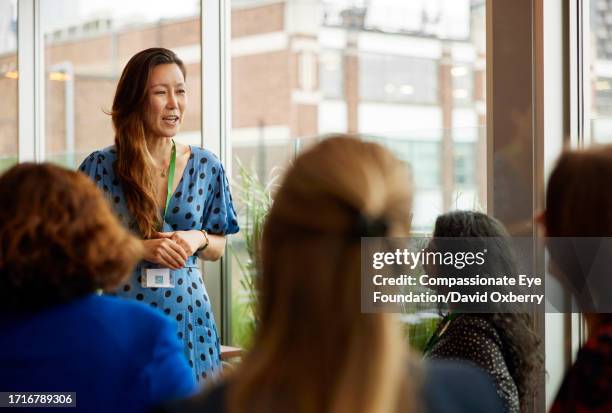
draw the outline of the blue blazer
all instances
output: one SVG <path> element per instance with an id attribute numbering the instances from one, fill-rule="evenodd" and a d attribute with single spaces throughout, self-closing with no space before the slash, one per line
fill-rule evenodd
<path id="1" fill-rule="evenodd" d="M 183 353 L 182 345 L 178 340 L 175 327 L 164 315 L 139 303 L 113 297 L 99 296 L 93 294 L 36 313 L 13 315 L 0 314 L 0 392 L 41 392 L 76 392 L 76 410 L 91 412 L 145 412 L 162 402 L 188 396 L 196 390 L 195 379 Z"/>

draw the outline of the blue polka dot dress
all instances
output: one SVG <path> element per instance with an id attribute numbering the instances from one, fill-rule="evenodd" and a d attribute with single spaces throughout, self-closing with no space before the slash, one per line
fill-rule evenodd
<path id="1" fill-rule="evenodd" d="M 210 303 L 195 254 L 189 258 L 184 268 L 170 271 L 174 284 L 174 288 L 143 288 L 140 281 L 143 268 L 155 267 L 155 264 L 144 262 L 139 263 L 129 279 L 115 294 L 140 301 L 160 310 L 176 321 L 178 337 L 184 341 L 185 354 L 197 380 L 201 382 L 214 377 L 220 372 L 220 342 Z M 205 229 L 212 234 L 232 234 L 238 232 L 239 228 L 227 180 L 222 165 L 216 156 L 209 151 L 201 148 L 190 146 L 191 154 L 181 179 L 172 197 L 165 216 L 162 231 Z M 113 164 L 116 160 L 116 152 L 113 146 L 90 154 L 81 164 L 80 170 L 92 178 L 96 184 L 108 197 L 115 212 L 124 225 L 135 232 L 136 227 L 127 208 L 121 185 L 115 176 Z"/>

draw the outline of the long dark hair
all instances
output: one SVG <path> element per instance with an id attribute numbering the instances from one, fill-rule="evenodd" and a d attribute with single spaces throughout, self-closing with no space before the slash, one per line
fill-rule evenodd
<path id="1" fill-rule="evenodd" d="M 156 199 L 156 191 L 153 181 L 153 173 L 152 166 L 147 160 L 147 148 L 145 138 L 144 111 L 146 104 L 148 80 L 154 67 L 163 64 L 176 64 L 186 78 L 185 66 L 173 51 L 163 48 L 150 48 L 139 52 L 132 57 L 124 68 L 116 90 L 111 113 L 113 125 L 115 132 L 115 143 L 117 151 L 117 161 L 115 165 L 115 171 L 122 185 L 125 194 L 127 207 L 130 212 L 141 235 L 145 238 L 150 238 L 154 231 L 158 230 L 161 218 L 159 213 L 160 207 Z"/>
<path id="2" fill-rule="evenodd" d="M 527 398 L 534 393 L 538 378 L 543 366 L 543 358 L 541 350 L 541 341 L 533 327 L 533 321 L 530 313 L 479 313 L 474 315 L 490 321 L 501 338 L 503 347 L 502 351 L 510 374 L 516 383 L 522 408 L 526 404 Z M 510 243 L 504 243 L 504 239 L 509 241 L 509 235 L 503 225 L 495 219 L 483 213 L 472 211 L 454 211 L 442 215 L 437 218 L 434 231 L 434 239 L 437 237 L 494 238 L 500 241 L 494 252 L 488 251 L 496 254 L 495 261 L 504 266 L 513 266 L 514 257 L 510 247 Z"/>

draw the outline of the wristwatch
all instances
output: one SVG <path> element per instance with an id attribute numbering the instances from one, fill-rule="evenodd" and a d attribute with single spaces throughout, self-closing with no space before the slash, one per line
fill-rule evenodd
<path id="1" fill-rule="evenodd" d="M 195 253 L 199 253 L 205 250 L 209 245 L 209 239 L 207 231 L 202 229 L 203 230 L 199 230 L 204 234 L 205 240 L 205 241 L 204 245 L 197 249 Z"/>

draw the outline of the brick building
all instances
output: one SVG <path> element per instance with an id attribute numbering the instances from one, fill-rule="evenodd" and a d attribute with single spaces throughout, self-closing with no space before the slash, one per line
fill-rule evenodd
<path id="1" fill-rule="evenodd" d="M 318 134 L 329 132 L 359 132 L 390 147 L 413 168 L 417 190 L 415 213 L 417 227 L 426 227 L 437 214 L 455 206 L 470 207 L 484 204 L 484 158 L 485 90 L 484 1 L 464 0 L 456 2 L 453 10 L 407 10 L 387 2 L 352 3 L 293 0 L 238 0 L 232 2 L 231 32 L 232 154 L 246 165 L 254 164 L 262 177 L 267 178 L 274 168 L 283 165 Z M 161 46 L 173 49 L 186 62 L 189 108 L 179 139 L 198 144 L 204 119 L 200 118 L 200 73 L 201 55 L 199 15 L 177 19 L 162 19 L 152 23 L 122 24 L 103 14 L 95 18 L 49 31 L 45 34 L 46 88 L 46 151 L 48 159 L 73 166 L 90 150 L 112 144 L 113 134 L 108 112 L 120 70 L 134 53 L 146 47 Z M 13 156 L 17 151 L 16 111 L 16 55 L 6 52 L 0 55 L 0 88 L 3 92 L 0 109 L 5 116 L 0 120 L 0 156 Z"/>

